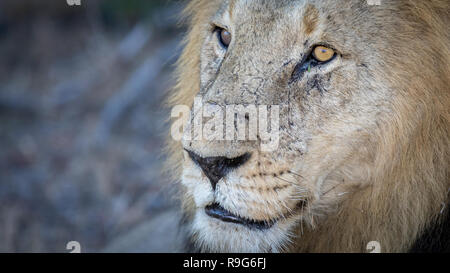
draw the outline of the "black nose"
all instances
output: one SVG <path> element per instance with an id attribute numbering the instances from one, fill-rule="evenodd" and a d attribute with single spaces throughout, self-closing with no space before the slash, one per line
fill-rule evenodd
<path id="1" fill-rule="evenodd" d="M 223 177 L 230 171 L 242 165 L 249 160 L 251 155 L 247 153 L 235 158 L 219 157 L 202 157 L 198 155 L 191 151 L 186 150 L 193 161 L 201 168 L 203 172 L 208 178 L 212 186 L 213 190 L 215 190 L 217 182 Z"/>

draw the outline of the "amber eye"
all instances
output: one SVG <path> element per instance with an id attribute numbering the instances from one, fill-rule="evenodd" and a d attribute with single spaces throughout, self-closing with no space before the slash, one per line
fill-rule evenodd
<path id="1" fill-rule="evenodd" d="M 218 29 L 218 34 L 221 45 L 226 48 L 230 45 L 232 38 L 232 36 L 230 32 L 225 29 L 219 28 Z"/>
<path id="2" fill-rule="evenodd" d="M 333 49 L 323 46 L 316 46 L 313 51 L 313 56 L 317 61 L 321 62 L 325 62 L 329 61 L 335 56 L 335 52 Z"/>

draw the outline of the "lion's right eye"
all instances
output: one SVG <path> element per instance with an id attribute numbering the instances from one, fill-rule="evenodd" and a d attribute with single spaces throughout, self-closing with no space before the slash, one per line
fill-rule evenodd
<path id="1" fill-rule="evenodd" d="M 322 62 L 327 62 L 331 60 L 335 55 L 336 54 L 334 50 L 330 48 L 323 46 L 316 46 L 313 51 L 313 56 L 317 61 Z"/>
<path id="2" fill-rule="evenodd" d="M 218 38 L 220 43 L 223 47 L 227 49 L 229 46 L 232 40 L 232 36 L 230 32 L 225 29 L 221 28 L 217 28 Z"/>

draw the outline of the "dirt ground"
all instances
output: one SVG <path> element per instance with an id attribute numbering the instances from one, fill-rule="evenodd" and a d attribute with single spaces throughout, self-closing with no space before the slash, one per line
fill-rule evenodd
<path id="1" fill-rule="evenodd" d="M 125 0 L 103 1 L 82 1 L 82 7 L 69 7 L 62 1 L 28 1 L 4 0 L 0 6 L 0 252 L 68 252 L 65 245 L 70 241 L 79 241 L 85 252 L 112 251 L 170 251 L 163 235 L 172 232 L 151 220 L 158 217 L 172 221 L 170 228 L 174 228 L 177 204 L 170 197 L 171 183 L 161 171 L 163 156 L 164 139 L 168 131 L 169 110 L 164 108 L 164 99 L 173 82 L 171 72 L 180 50 L 179 45 L 184 29 L 177 24 L 177 15 L 184 4 L 179 1 L 130 1 L 135 7 L 123 7 Z M 132 239 L 126 240 L 126 248 L 121 247 L 124 238 L 138 238 L 148 233 L 147 243 L 134 248 Z"/>

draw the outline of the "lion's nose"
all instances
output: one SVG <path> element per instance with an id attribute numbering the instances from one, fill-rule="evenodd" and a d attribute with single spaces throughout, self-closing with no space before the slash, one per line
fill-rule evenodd
<path id="1" fill-rule="evenodd" d="M 252 154 L 246 153 L 241 156 L 235 158 L 219 157 L 202 157 L 198 155 L 191 151 L 186 150 L 191 158 L 202 170 L 209 180 L 212 186 L 215 191 L 216 185 L 221 178 L 227 175 L 228 172 L 234 169 L 239 167 L 249 160 Z"/>

